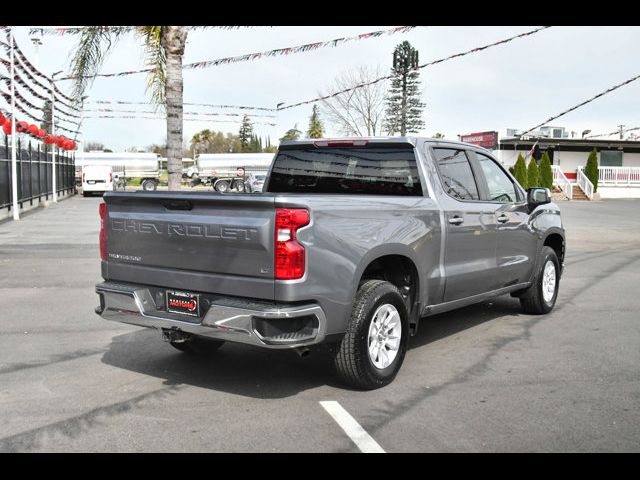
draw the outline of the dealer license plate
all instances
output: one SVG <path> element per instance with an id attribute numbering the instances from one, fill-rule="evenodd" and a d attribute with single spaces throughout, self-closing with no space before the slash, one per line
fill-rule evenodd
<path id="1" fill-rule="evenodd" d="M 166 290 L 166 307 L 168 312 L 200 317 L 199 306 L 200 306 L 199 295 L 191 293 L 179 291 L 172 291 Z"/>

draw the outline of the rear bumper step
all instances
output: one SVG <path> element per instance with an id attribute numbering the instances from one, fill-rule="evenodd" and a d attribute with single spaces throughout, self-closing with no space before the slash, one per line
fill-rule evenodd
<path id="1" fill-rule="evenodd" d="M 149 287 L 111 282 L 104 282 L 96 285 L 96 292 L 100 298 L 100 304 L 95 311 L 104 319 L 159 329 L 171 329 L 215 339 L 249 344 L 272 349 L 295 348 L 319 343 L 325 339 L 326 317 L 321 307 L 316 304 L 300 305 L 277 305 L 273 303 L 254 301 L 243 302 L 236 298 L 217 297 L 203 309 L 204 313 L 200 318 L 185 318 L 159 309 Z"/>

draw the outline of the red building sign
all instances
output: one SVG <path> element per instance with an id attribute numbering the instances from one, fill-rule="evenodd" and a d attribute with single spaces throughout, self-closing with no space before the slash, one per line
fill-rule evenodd
<path id="1" fill-rule="evenodd" d="M 493 149 L 497 148 L 498 144 L 498 132 L 494 131 L 489 132 L 483 132 L 473 133 L 466 135 L 461 135 L 459 139 L 463 142 L 469 143 L 483 147 L 489 149 Z"/>

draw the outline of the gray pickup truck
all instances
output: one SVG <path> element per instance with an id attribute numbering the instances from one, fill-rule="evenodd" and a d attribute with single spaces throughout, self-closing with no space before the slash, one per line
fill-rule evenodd
<path id="1" fill-rule="evenodd" d="M 544 187 L 524 190 L 487 150 L 465 143 L 410 137 L 291 141 L 281 144 L 267 177 L 263 194 L 223 194 L 211 192 L 106 192 L 101 208 L 100 249 L 104 282 L 96 286 L 100 304 L 95 310 L 103 318 L 157 329 L 179 351 L 198 354 L 211 353 L 226 341 L 244 343 L 272 349 L 294 349 L 303 356 L 316 344 L 332 342 L 337 374 L 350 386 L 370 390 L 392 382 L 403 362 L 409 336 L 416 333 L 420 319 L 505 294 L 518 297 L 526 313 L 546 314 L 555 306 L 565 253 L 565 235 L 559 210 Z"/>

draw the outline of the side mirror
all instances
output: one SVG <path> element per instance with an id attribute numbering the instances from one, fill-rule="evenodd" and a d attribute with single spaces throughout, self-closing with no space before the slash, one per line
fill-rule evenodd
<path id="1" fill-rule="evenodd" d="M 535 208 L 539 205 L 550 203 L 551 199 L 551 194 L 550 189 L 538 187 L 527 189 L 527 203 L 531 209 Z"/>

